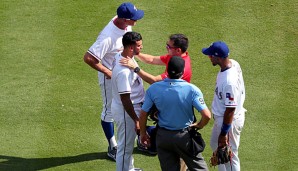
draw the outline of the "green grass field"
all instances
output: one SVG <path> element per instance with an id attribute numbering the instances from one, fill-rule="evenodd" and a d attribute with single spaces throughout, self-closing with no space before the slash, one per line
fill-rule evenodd
<path id="1" fill-rule="evenodd" d="M 83 55 L 92 44 L 101 30 L 116 13 L 116 9 L 122 1 L 44 0 L 2 0 L 0 8 L 1 47 L 0 68 L 0 170 L 11 171 L 62 170 L 80 171 L 105 170 L 115 170 L 115 163 L 106 157 L 107 144 L 100 125 L 101 101 L 96 72 L 83 62 Z M 147 0 L 140 1 L 132 0 L 137 7 L 145 11 L 145 16 L 133 29 L 143 35 L 143 53 L 157 55 L 166 54 L 165 44 L 170 34 L 183 32 L 190 40 L 189 53 L 192 59 L 193 73 L 192 83 L 198 86 L 203 92 L 209 108 L 213 97 L 213 91 L 218 67 L 213 67 L 208 58 L 200 53 L 202 47 L 208 46 L 212 41 L 221 40 L 227 42 L 231 49 L 230 57 L 237 60 L 242 65 L 247 93 L 245 105 L 247 110 L 245 126 L 241 137 L 240 154 L 242 171 L 266 170 L 271 171 L 297 170 L 298 137 L 297 132 L 298 63 L 297 59 L 298 49 L 298 2 L 294 0 L 249 1 L 237 0 L 220 1 L 212 0 L 167 1 Z M 140 167 L 147 171 L 160 170 L 158 158 L 147 156 L 134 151 L 135 167 Z M 165 69 L 159 66 L 150 66 L 139 62 L 144 70 L 157 75 Z M 213 120 L 201 131 L 208 145 Z M 211 150 L 209 145 L 203 153 L 206 160 L 210 160 Z"/>

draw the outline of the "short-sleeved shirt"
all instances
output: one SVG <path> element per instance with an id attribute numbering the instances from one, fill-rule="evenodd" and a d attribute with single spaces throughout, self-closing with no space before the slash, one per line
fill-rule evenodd
<path id="1" fill-rule="evenodd" d="M 120 98 L 120 94 L 130 94 L 130 98 L 132 102 L 132 104 L 136 104 L 140 103 L 144 101 L 145 91 L 143 85 L 142 79 L 132 70 L 127 67 L 123 66 L 119 63 L 119 61 L 122 57 L 121 52 L 119 52 L 115 57 L 114 66 L 112 71 L 112 75 L 111 79 L 112 83 L 112 87 L 113 103 L 120 105 L 122 105 L 122 102 Z M 134 58 L 131 59 L 135 62 L 136 66 L 137 64 Z"/>
<path id="2" fill-rule="evenodd" d="M 193 107 L 200 111 L 207 108 L 204 100 L 203 95 L 200 89 L 194 85 L 189 83 L 184 80 L 180 79 L 169 79 L 167 78 L 163 80 L 155 83 L 150 86 L 146 92 L 145 101 L 142 107 L 142 111 L 148 112 L 151 107 L 152 107 L 154 103 L 159 111 L 158 117 L 159 119 L 158 125 L 169 130 L 180 130 L 189 127 L 189 125 L 193 123 L 194 119 L 194 114 Z"/>
<path id="3" fill-rule="evenodd" d="M 188 82 L 192 81 L 191 80 L 192 75 L 191 62 L 190 58 L 188 54 L 188 52 L 186 52 L 186 55 L 181 57 L 185 60 L 185 66 L 184 73 L 182 77 L 182 79 Z M 160 56 L 161 61 L 165 63 L 166 65 L 166 67 L 165 72 L 161 74 L 162 79 L 164 79 L 168 77 L 167 69 L 168 63 L 172 56 L 168 55 L 163 55 L 165 56 Z"/>
<path id="4" fill-rule="evenodd" d="M 105 27 L 99 34 L 96 41 L 94 43 L 89 49 L 88 52 L 89 53 L 94 57 L 103 65 L 110 70 L 112 70 L 112 65 L 115 55 L 119 52 L 123 50 L 122 39 L 123 35 L 127 32 L 132 30 L 132 26 L 128 26 L 124 31 L 116 26 L 113 21 L 117 18 L 115 16 Z M 104 74 L 100 74 L 99 80 L 102 84 L 104 80 Z"/>
<path id="5" fill-rule="evenodd" d="M 246 111 L 244 107 L 243 106 L 245 99 L 245 89 L 243 77 L 241 68 L 238 62 L 232 59 L 230 59 L 232 66 L 228 69 L 224 71 L 219 71 L 217 76 L 216 85 L 214 96 L 212 104 L 212 113 L 215 115 L 220 116 L 224 116 L 224 111 L 225 113 L 226 108 L 236 108 L 235 113 L 233 114 L 238 114 L 242 112 Z"/>

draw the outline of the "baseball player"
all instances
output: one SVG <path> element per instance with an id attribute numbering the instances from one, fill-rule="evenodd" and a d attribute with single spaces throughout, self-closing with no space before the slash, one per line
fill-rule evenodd
<path id="1" fill-rule="evenodd" d="M 134 162 L 132 154 L 133 153 L 135 138 L 140 129 L 139 126 L 139 116 L 145 93 L 142 80 L 136 73 L 128 68 L 121 65 L 119 61 L 122 57 L 126 57 L 130 58 L 137 64 L 134 59 L 134 55 L 138 54 L 142 48 L 142 38 L 140 34 L 135 32 L 127 32 L 123 37 L 122 41 L 124 48 L 123 52 L 116 54 L 115 59 L 115 65 L 113 69 L 112 76 L 112 92 L 113 96 L 112 103 L 112 112 L 114 116 L 115 122 L 117 126 L 117 134 L 118 146 L 116 162 L 116 171 L 135 171 L 140 169 L 134 167 Z"/>
<path id="2" fill-rule="evenodd" d="M 84 60 L 87 64 L 93 68 L 98 71 L 98 75 L 99 83 L 101 91 L 103 106 L 101 116 L 101 124 L 104 132 L 109 144 L 108 149 L 108 156 L 114 160 L 116 160 L 117 147 L 117 143 L 115 139 L 114 132 L 114 120 L 111 113 L 112 89 L 111 87 L 112 63 L 116 54 L 123 49 L 122 42 L 122 36 L 127 32 L 132 30 L 131 26 L 134 26 L 138 20 L 142 19 L 144 15 L 144 11 L 138 9 L 131 3 L 122 3 L 117 10 L 117 14 L 100 33 L 97 38 L 95 42 L 89 49 L 84 56 Z"/>
<path id="3" fill-rule="evenodd" d="M 230 163 L 224 164 L 219 165 L 218 170 L 223 171 L 229 170 L 238 171 L 240 170 L 240 161 L 238 155 L 238 150 L 240 142 L 240 134 L 242 129 L 244 125 L 245 115 L 246 110 L 243 106 L 245 98 L 245 88 L 241 68 L 238 62 L 232 59 L 229 59 L 229 49 L 225 42 L 218 41 L 213 43 L 207 48 L 203 48 L 202 51 L 203 54 L 208 55 L 213 65 L 214 66 L 218 65 L 220 69 L 217 76 L 214 96 L 212 104 L 212 110 L 214 121 L 211 138 L 210 144 L 213 151 L 215 151 L 218 147 L 222 147 L 228 144 L 231 146 L 233 155 L 232 159 Z"/>

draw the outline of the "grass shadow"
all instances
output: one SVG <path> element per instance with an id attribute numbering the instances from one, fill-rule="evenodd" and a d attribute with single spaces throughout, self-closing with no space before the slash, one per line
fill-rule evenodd
<path id="1" fill-rule="evenodd" d="M 0 155 L 0 170 L 3 171 L 7 171 L 11 170 L 16 171 L 34 171 L 41 170 L 54 167 L 63 165 L 68 164 L 82 162 L 96 160 L 100 159 L 103 160 L 109 160 L 113 161 L 106 155 L 106 152 L 101 152 L 99 153 L 91 153 L 83 154 L 75 156 L 60 157 L 40 158 L 25 158 L 9 156 Z"/>

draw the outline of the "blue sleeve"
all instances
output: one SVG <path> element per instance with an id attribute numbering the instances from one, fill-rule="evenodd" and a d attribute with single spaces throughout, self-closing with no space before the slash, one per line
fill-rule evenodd
<path id="1" fill-rule="evenodd" d="M 200 89 L 196 87 L 194 87 L 193 92 L 194 90 L 193 97 L 193 103 L 194 109 L 195 107 L 197 111 L 198 110 L 199 112 L 204 109 L 208 107 L 207 106 L 204 100 L 203 95 Z"/>
<path id="2" fill-rule="evenodd" d="M 147 91 L 146 91 L 144 103 L 142 106 L 142 110 L 146 112 L 148 112 L 153 105 L 155 103 L 153 103 L 150 91 L 150 86 Z"/>

